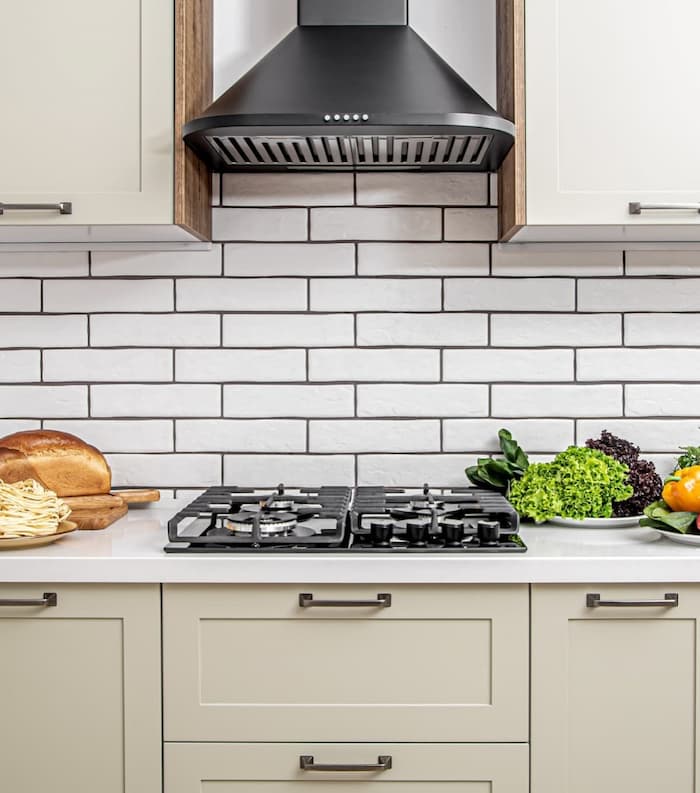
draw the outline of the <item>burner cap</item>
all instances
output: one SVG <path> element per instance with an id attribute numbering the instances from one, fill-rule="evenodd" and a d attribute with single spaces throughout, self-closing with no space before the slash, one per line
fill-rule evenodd
<path id="1" fill-rule="evenodd" d="M 294 529 L 297 525 L 296 514 L 285 512 L 261 510 L 257 512 L 240 512 L 224 518 L 224 525 L 230 532 L 252 534 L 255 522 L 259 518 L 261 534 L 268 535 L 281 534 Z"/>

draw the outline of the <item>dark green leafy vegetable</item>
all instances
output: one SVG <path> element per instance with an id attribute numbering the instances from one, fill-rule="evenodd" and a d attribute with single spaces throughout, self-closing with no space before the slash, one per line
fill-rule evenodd
<path id="1" fill-rule="evenodd" d="M 511 433 L 505 429 L 501 429 L 498 434 L 500 447 L 503 454 L 503 459 L 488 457 L 477 459 L 477 465 L 466 468 L 464 473 L 472 483 L 478 487 L 497 491 L 506 494 L 514 480 L 520 479 L 528 468 L 529 464 L 527 455 L 513 438 Z"/>
<path id="2" fill-rule="evenodd" d="M 659 500 L 654 502 L 644 509 L 645 517 L 640 520 L 640 525 L 652 528 L 659 528 L 663 530 L 670 530 L 685 534 L 694 526 L 698 517 L 697 513 L 689 512 L 673 512 L 663 500 Z"/>
<path id="3" fill-rule="evenodd" d="M 679 457 L 676 463 L 675 470 L 678 470 L 695 466 L 700 464 L 700 447 L 693 446 L 680 447 L 684 453 Z"/>
<path id="4" fill-rule="evenodd" d="M 626 482 L 629 471 L 628 467 L 598 450 L 582 447 L 570 446 L 550 463 L 531 464 L 520 480 L 512 483 L 509 499 L 514 507 L 520 514 L 541 522 L 557 516 L 578 519 L 593 517 L 607 518 L 612 516 L 613 503 L 630 498 L 634 490 Z"/>

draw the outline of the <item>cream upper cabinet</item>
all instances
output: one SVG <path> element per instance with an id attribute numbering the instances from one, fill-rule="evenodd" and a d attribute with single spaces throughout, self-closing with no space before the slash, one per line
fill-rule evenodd
<path id="1" fill-rule="evenodd" d="M 531 725 L 532 793 L 694 793 L 700 780 L 696 769 L 698 697 L 698 619 L 700 615 L 700 585 L 603 585 L 556 585 L 533 586 L 532 593 L 532 718 Z"/>
<path id="2" fill-rule="evenodd" d="M 192 78 L 210 69 L 203 47 L 199 64 L 184 25 L 192 21 L 194 0 L 25 0 L 4 4 L 0 29 L 0 103 L 3 119 L 0 131 L 0 246 L 4 243 L 50 243 L 170 241 L 195 241 L 209 232 L 203 206 L 195 220 L 191 204 L 206 201 L 207 181 L 179 142 L 179 129 L 187 101 L 193 102 Z M 203 30 L 208 23 L 200 18 L 198 24 Z M 190 69 L 176 68 L 186 62 Z"/>
<path id="3" fill-rule="evenodd" d="M 695 0 L 674 0 L 671 4 L 644 0 L 589 0 L 580 4 L 566 0 L 501 0 L 503 58 L 512 53 L 512 64 L 501 72 L 501 98 L 506 114 L 517 120 L 518 142 L 502 172 L 502 235 L 515 241 L 700 241 L 700 155 L 700 107 L 696 101 L 696 33 L 700 23 L 700 4 Z"/>
<path id="4" fill-rule="evenodd" d="M 189 586 L 169 585 L 164 588 L 164 720 L 166 741 L 386 741 L 525 742 L 528 738 L 528 590 L 525 585 L 477 586 L 346 585 L 342 586 Z"/>
<path id="5" fill-rule="evenodd" d="M 50 585 L 0 584 L 0 711 L 0 790 L 6 793 L 161 793 L 160 595 L 158 585 Z"/>

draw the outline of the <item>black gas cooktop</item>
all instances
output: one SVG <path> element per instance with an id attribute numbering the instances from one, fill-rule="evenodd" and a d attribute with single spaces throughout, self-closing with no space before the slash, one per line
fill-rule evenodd
<path id="1" fill-rule="evenodd" d="M 427 484 L 416 490 L 385 487 L 329 487 L 289 489 L 282 484 L 271 490 L 230 487 L 211 487 L 168 521 L 168 553 L 375 553 L 406 555 L 426 553 L 479 554 L 523 552 L 527 549 L 518 534 L 518 515 L 505 498 L 494 492 L 472 488 L 430 488 Z"/>

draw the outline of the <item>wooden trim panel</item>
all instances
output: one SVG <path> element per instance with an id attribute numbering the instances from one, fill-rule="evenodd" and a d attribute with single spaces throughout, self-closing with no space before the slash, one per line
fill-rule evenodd
<path id="1" fill-rule="evenodd" d="M 498 109 L 501 114 L 516 124 L 516 142 L 499 170 L 499 239 L 506 242 L 526 224 L 526 180 L 525 79 L 525 0 L 497 0 L 497 31 L 498 53 L 497 64 L 498 86 Z"/>
<path id="2" fill-rule="evenodd" d="M 182 141 L 182 128 L 185 122 L 205 109 L 212 102 L 213 18 L 213 0 L 175 0 L 175 125 L 174 129 L 175 173 L 174 222 L 201 239 L 211 239 L 211 176 L 207 168 Z"/>

